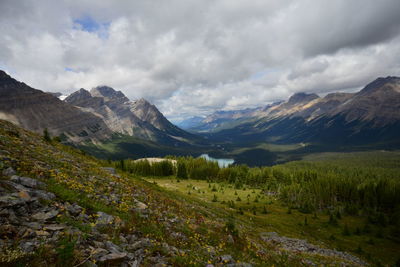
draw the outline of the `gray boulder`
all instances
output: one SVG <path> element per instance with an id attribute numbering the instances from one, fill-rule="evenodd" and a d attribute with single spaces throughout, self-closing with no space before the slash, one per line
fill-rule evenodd
<path id="1" fill-rule="evenodd" d="M 8 168 L 3 170 L 2 173 L 5 177 L 6 176 L 10 177 L 16 174 L 16 171 L 11 167 Z"/>
<path id="2" fill-rule="evenodd" d="M 114 222 L 114 218 L 113 216 L 103 212 L 98 211 L 100 212 L 97 212 L 98 219 L 97 217 L 96 225 L 100 226 L 109 225 L 113 223 Z"/>
<path id="3" fill-rule="evenodd" d="M 127 257 L 127 253 L 123 252 L 124 253 L 112 253 L 105 255 L 101 257 L 100 256 L 99 262 L 103 262 L 101 263 L 107 262 L 111 262 L 120 261 Z"/>
<path id="4" fill-rule="evenodd" d="M 42 182 L 38 181 L 38 180 L 27 177 L 22 177 L 15 175 L 14 175 L 11 177 L 11 181 L 21 184 L 30 188 L 40 188 L 45 187 L 45 184 Z"/>
<path id="5" fill-rule="evenodd" d="M 31 195 L 40 199 L 47 200 L 54 200 L 56 197 L 53 193 L 44 191 L 42 190 L 33 190 L 29 192 Z"/>
<path id="6" fill-rule="evenodd" d="M 35 248 L 39 245 L 35 242 L 29 241 L 25 242 L 22 242 L 19 247 L 23 250 L 22 251 L 29 253 L 33 252 L 37 249 Z"/>
<path id="7" fill-rule="evenodd" d="M 71 205 L 72 204 L 66 203 L 65 207 L 66 209 L 71 215 L 75 216 L 79 215 L 82 211 L 83 210 L 81 206 L 80 206 L 75 203 Z"/>
<path id="8" fill-rule="evenodd" d="M 51 210 L 51 211 L 44 213 L 46 212 L 39 212 L 33 215 L 32 214 L 32 218 L 38 221 L 45 221 L 54 219 L 58 214 L 59 212 L 56 210 Z"/>
<path id="9" fill-rule="evenodd" d="M 15 196 L 11 194 L 8 195 L 0 196 L 0 207 L 4 208 L 7 207 L 12 207 L 21 206 L 26 204 L 26 199 L 20 198 L 19 196 Z"/>
<path id="10" fill-rule="evenodd" d="M 105 248 L 112 253 L 119 253 L 123 250 L 120 247 L 110 241 L 106 241 L 105 244 Z"/>

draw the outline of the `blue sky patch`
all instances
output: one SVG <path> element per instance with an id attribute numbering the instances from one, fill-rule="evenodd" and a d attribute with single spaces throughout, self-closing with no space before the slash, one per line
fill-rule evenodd
<path id="1" fill-rule="evenodd" d="M 104 22 L 99 22 L 95 20 L 90 16 L 82 16 L 82 17 L 75 19 L 74 22 L 77 26 L 76 28 L 80 30 L 87 31 L 85 32 L 97 33 L 100 38 L 104 39 L 108 37 L 108 29 L 111 23 L 107 22 L 103 23 Z"/>
<path id="2" fill-rule="evenodd" d="M 100 23 L 99 23 L 89 16 L 85 16 L 74 20 L 74 23 L 79 24 L 82 28 L 82 30 L 89 32 L 94 32 L 100 29 L 101 25 Z"/>

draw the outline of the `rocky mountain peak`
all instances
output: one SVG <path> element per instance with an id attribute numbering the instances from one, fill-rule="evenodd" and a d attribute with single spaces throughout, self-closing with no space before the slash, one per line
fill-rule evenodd
<path id="1" fill-rule="evenodd" d="M 140 105 L 151 106 L 150 102 L 145 99 L 143 97 L 139 99 L 134 102 L 135 104 Z"/>
<path id="2" fill-rule="evenodd" d="M 107 100 L 118 100 L 122 102 L 126 102 L 130 100 L 120 91 L 117 91 L 114 89 L 108 86 L 99 86 L 92 89 L 91 88 L 90 94 L 95 97 L 102 97 L 106 99 Z"/>
<path id="3" fill-rule="evenodd" d="M 163 130 L 175 128 L 174 127 L 163 115 L 157 108 L 157 107 L 146 100 L 147 99 L 142 98 L 140 99 L 135 101 L 131 103 L 131 105 L 130 109 L 140 120 L 145 121 L 152 124 L 152 125 L 158 129 Z"/>
<path id="4" fill-rule="evenodd" d="M 64 101 L 72 105 L 82 107 L 89 108 L 93 108 L 98 107 L 104 104 L 104 100 L 103 97 L 95 97 L 87 90 L 83 88 L 82 88 L 77 91 L 66 97 Z"/>
<path id="5" fill-rule="evenodd" d="M 83 88 L 81 88 L 76 92 L 80 92 L 78 93 L 83 94 L 90 95 L 90 92 L 87 90 Z"/>
<path id="6" fill-rule="evenodd" d="M 76 98 L 90 98 L 92 97 L 90 93 L 90 92 L 83 88 L 82 88 L 68 96 L 67 99 Z"/>
<path id="7" fill-rule="evenodd" d="M 289 104 L 293 104 L 304 103 L 309 102 L 315 99 L 319 98 L 319 96 L 317 94 L 313 93 L 307 94 L 309 93 L 300 92 L 298 93 L 296 93 L 289 98 L 288 102 Z"/>
<path id="8" fill-rule="evenodd" d="M 149 102 L 145 99 L 144 98 L 140 98 L 139 100 L 134 101 L 131 105 L 131 109 L 137 116 L 143 120 L 149 119 L 148 118 L 149 114 L 153 117 L 163 117 L 163 116 L 157 108 L 157 107 Z"/>
<path id="9" fill-rule="evenodd" d="M 0 79 L 2 79 L 11 78 L 5 71 L 0 70 Z"/>
<path id="10" fill-rule="evenodd" d="M 65 102 L 78 107 L 87 112 L 92 113 L 103 120 L 109 129 L 117 133 L 125 134 L 143 139 L 156 141 L 157 140 L 173 142 L 177 141 L 169 136 L 176 136 L 194 138 L 183 131 L 179 129 L 170 123 L 155 106 L 143 98 L 135 101 L 131 101 L 121 92 L 107 86 L 100 86 L 91 89 L 89 93 L 86 89 L 82 89 L 74 93 L 65 99 Z"/>
<path id="11" fill-rule="evenodd" d="M 143 117 L 143 114 L 152 113 L 153 113 L 158 116 L 158 114 L 159 112 L 161 116 L 161 114 L 156 107 L 145 99 L 144 98 L 140 98 L 140 99 L 133 102 L 131 106 L 131 109 L 135 111 L 135 113 L 140 114 L 139 118 Z"/>
<path id="12" fill-rule="evenodd" d="M 16 80 L 9 75 L 4 71 L 0 70 L 0 88 L 5 89 L 7 89 L 10 85 L 13 86 L 20 86 L 25 85 L 25 84 Z"/>
<path id="13" fill-rule="evenodd" d="M 391 84 L 393 85 L 400 86 L 400 78 L 398 77 L 392 76 L 388 76 L 386 77 L 380 77 L 370 83 L 361 90 L 358 94 L 363 95 L 375 92 L 377 91 L 387 84 Z"/>
<path id="14" fill-rule="evenodd" d="M 82 88 L 77 91 L 69 95 L 64 101 L 68 103 L 70 103 L 76 105 L 77 102 L 85 101 L 92 98 L 90 92 L 83 88 Z"/>
<path id="15" fill-rule="evenodd" d="M 42 133 L 45 128 L 49 129 L 50 134 L 54 136 L 63 135 L 68 142 L 95 141 L 104 140 L 108 138 L 111 134 L 110 130 L 101 119 L 94 115 L 80 110 L 73 106 L 60 100 L 56 97 L 48 93 L 32 88 L 27 85 L 12 78 L 3 72 L 0 75 L 0 111 L 2 118 L 13 122 L 25 128 L 35 132 Z"/>

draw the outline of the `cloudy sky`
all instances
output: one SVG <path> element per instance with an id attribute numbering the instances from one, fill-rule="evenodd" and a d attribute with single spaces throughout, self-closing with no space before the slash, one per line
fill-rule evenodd
<path id="1" fill-rule="evenodd" d="M 167 0 L 74 0 L 0 0 L 0 68 L 35 88 L 47 91 L 70 93 L 82 87 L 88 89 L 100 85 L 108 85 L 122 91 L 131 99 L 143 97 L 156 104 L 167 117 L 173 120 L 195 115 L 204 115 L 220 109 L 237 109 L 264 105 L 276 100 L 285 99 L 295 92 L 315 92 L 322 95 L 334 91 L 354 91 L 379 76 L 400 75 L 400 0 L 394 0 L 292 0 Z"/>

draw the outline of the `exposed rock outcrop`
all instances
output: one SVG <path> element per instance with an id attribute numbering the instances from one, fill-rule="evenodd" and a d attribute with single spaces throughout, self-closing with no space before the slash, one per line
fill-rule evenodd
<path id="1" fill-rule="evenodd" d="M 321 255 L 343 259 L 353 265 L 360 266 L 367 266 L 366 262 L 357 257 L 347 253 L 335 250 L 327 249 L 319 247 L 315 245 L 311 244 L 305 240 L 280 236 L 274 232 L 267 233 L 262 233 L 261 238 L 263 241 L 271 243 L 279 246 L 286 251 L 306 253 Z"/>
<path id="2" fill-rule="evenodd" d="M 102 118 L 109 128 L 114 132 L 128 135 L 169 145 L 177 145 L 192 142 L 196 137 L 182 130 L 170 123 L 156 107 L 144 99 L 140 99 L 136 101 L 130 101 L 121 91 L 117 91 L 110 87 L 106 86 L 101 86 L 93 88 L 89 91 L 82 89 L 75 92 L 65 99 L 67 103 L 75 106 L 86 112 L 90 112 Z"/>

